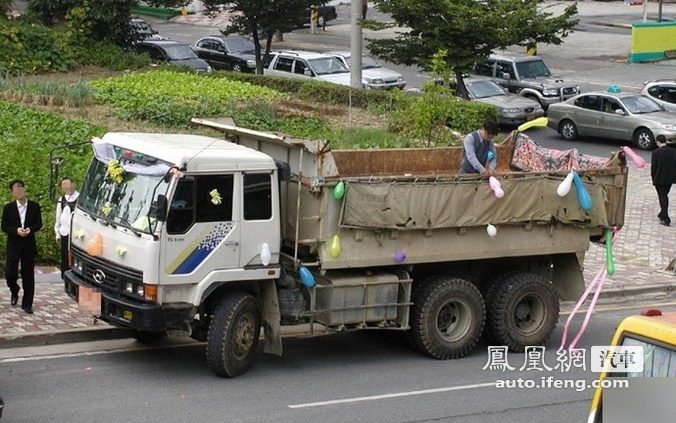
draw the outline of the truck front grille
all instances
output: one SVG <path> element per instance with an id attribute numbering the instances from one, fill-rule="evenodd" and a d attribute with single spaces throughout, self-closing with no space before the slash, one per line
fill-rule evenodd
<path id="1" fill-rule="evenodd" d="M 76 247 L 72 247 L 71 252 L 74 259 L 78 259 L 82 264 L 83 267 L 82 276 L 85 281 L 91 285 L 105 287 L 112 289 L 118 292 L 123 292 L 125 287 L 125 282 L 132 282 L 136 284 L 143 284 L 143 273 L 140 271 L 112 263 L 106 260 L 90 256 L 82 250 Z"/>

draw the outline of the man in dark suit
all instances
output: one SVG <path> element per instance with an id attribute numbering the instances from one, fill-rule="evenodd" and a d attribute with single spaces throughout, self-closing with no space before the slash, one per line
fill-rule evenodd
<path id="1" fill-rule="evenodd" d="M 23 181 L 16 179 L 9 183 L 9 188 L 15 201 L 6 204 L 3 209 L 1 227 L 3 232 L 7 233 L 6 262 L 5 276 L 11 293 L 11 305 L 16 305 L 18 301 L 19 286 L 17 283 L 19 262 L 21 265 L 21 274 L 24 293 L 21 307 L 27 314 L 33 314 L 32 308 L 34 293 L 34 267 L 37 250 L 35 235 L 42 227 L 42 221 L 40 207 L 38 203 L 28 200 L 25 195 L 25 187 Z"/>
<path id="2" fill-rule="evenodd" d="M 660 212 L 657 216 L 663 226 L 670 226 L 671 221 L 668 213 L 669 201 L 668 197 L 671 187 L 676 181 L 676 148 L 667 146 L 665 137 L 659 134 L 656 138 L 658 148 L 652 152 L 651 167 L 651 175 L 653 184 L 657 192 L 660 206 Z"/>

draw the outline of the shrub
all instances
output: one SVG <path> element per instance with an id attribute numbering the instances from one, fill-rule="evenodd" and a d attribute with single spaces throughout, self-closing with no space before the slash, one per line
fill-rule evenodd
<path id="1" fill-rule="evenodd" d="M 58 262 L 58 249 L 54 239 L 53 228 L 54 224 L 55 204 L 49 198 L 50 178 L 48 156 L 53 147 L 88 141 L 93 136 L 103 135 L 103 129 L 79 120 L 64 119 L 55 114 L 37 111 L 21 106 L 0 101 L 0 144 L 4 153 L 0 156 L 0 186 L 6 188 L 2 191 L 7 202 L 11 200 L 5 185 L 13 178 L 21 178 L 27 183 L 27 196 L 42 206 L 43 229 L 37 234 L 38 239 L 39 261 Z M 77 182 L 81 183 L 91 156 L 91 148 L 85 145 L 74 149 L 59 150 L 58 155 L 65 158 L 59 174 L 73 177 Z M 0 256 L 5 257 L 5 242 L 0 244 Z"/>

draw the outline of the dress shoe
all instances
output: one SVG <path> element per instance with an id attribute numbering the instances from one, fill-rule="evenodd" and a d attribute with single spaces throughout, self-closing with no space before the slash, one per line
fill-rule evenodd
<path id="1" fill-rule="evenodd" d="M 666 220 L 662 220 L 664 219 L 660 220 L 660 224 L 664 226 L 670 226 L 670 222 Z"/>
<path id="2" fill-rule="evenodd" d="M 11 297 L 11 304 L 12 306 L 16 306 L 18 302 L 18 294 L 12 294 Z"/>
<path id="3" fill-rule="evenodd" d="M 23 310 L 28 314 L 32 314 L 34 313 L 31 307 L 22 307 Z"/>

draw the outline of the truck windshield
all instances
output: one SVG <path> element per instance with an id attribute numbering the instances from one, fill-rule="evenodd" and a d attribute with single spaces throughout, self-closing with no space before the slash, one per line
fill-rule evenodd
<path id="1" fill-rule="evenodd" d="M 168 182 L 164 181 L 163 176 L 152 176 L 126 172 L 116 182 L 107 175 L 107 164 L 95 159 L 89 168 L 78 203 L 79 207 L 94 217 L 100 218 L 115 226 L 119 225 L 127 228 L 135 232 L 153 233 L 157 223 L 156 217 L 149 213 L 152 205 L 160 194 L 165 195 L 168 187 Z M 151 198 L 154 190 L 156 198 Z"/>
<path id="2" fill-rule="evenodd" d="M 550 77 L 551 75 L 550 71 L 542 60 L 528 60 L 530 61 L 519 62 L 518 61 L 516 65 L 518 74 L 522 78 Z"/>

